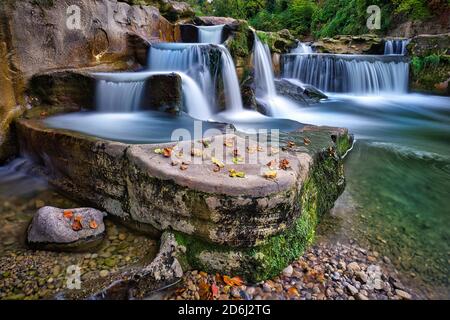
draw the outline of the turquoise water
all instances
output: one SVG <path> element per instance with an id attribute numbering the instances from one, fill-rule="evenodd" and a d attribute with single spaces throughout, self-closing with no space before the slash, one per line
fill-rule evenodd
<path id="1" fill-rule="evenodd" d="M 364 97 L 336 96 L 316 106 L 300 110 L 296 117 L 318 125 L 334 125 L 347 127 L 354 133 L 357 140 L 353 150 L 345 160 L 347 188 L 326 223 L 331 225 L 330 238 L 355 240 L 366 244 L 389 258 L 395 266 L 407 279 L 417 283 L 425 294 L 431 297 L 439 297 L 450 298 L 449 290 L 450 264 L 450 208 L 448 201 L 450 194 L 450 98 L 409 94 L 401 96 L 383 97 Z"/>

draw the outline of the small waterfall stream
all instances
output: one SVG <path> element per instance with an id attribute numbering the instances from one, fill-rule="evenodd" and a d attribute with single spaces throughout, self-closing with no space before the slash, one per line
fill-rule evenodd
<path id="1" fill-rule="evenodd" d="M 407 47 L 410 41 L 409 39 L 393 39 L 389 40 L 386 40 L 384 54 L 387 55 L 407 55 Z"/>
<path id="2" fill-rule="evenodd" d="M 222 42 L 224 25 L 217 25 L 215 26 L 197 26 L 199 33 L 199 42 L 201 43 L 214 44 L 221 44 Z"/>
<path id="3" fill-rule="evenodd" d="M 104 80 L 97 81 L 96 96 L 96 100 L 97 110 L 101 112 L 130 112 L 137 111 L 140 107 L 145 85 L 145 81 L 116 82 Z"/>
<path id="4" fill-rule="evenodd" d="M 303 54 L 307 54 L 312 53 L 314 52 L 311 46 L 305 43 L 299 42 L 298 41 L 298 46 L 295 48 L 291 50 L 291 53 Z"/>
<path id="5" fill-rule="evenodd" d="M 359 95 L 371 94 L 378 95 L 382 93 L 406 93 L 408 89 L 409 65 L 405 57 L 387 56 L 352 55 L 316 54 L 289 54 L 284 56 L 283 61 L 283 77 L 297 79 L 307 84 L 313 85 L 319 89 L 327 92 L 348 93 Z"/>

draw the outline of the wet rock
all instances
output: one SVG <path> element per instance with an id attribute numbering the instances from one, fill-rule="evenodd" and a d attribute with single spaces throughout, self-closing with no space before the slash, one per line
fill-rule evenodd
<path id="1" fill-rule="evenodd" d="M 368 34 L 366 35 L 351 36 L 349 35 L 339 35 L 332 38 L 324 38 L 314 43 L 313 46 L 317 52 L 327 53 L 344 54 L 384 54 L 384 41 L 376 35 Z"/>
<path id="2" fill-rule="evenodd" d="M 188 3 L 184 2 L 169 0 L 161 0 L 160 3 L 161 3 L 159 7 L 164 17 L 166 17 L 169 21 L 174 22 L 184 18 L 190 18 L 195 16 L 195 13 L 191 6 Z"/>
<path id="3" fill-rule="evenodd" d="M 347 269 L 351 271 L 352 272 L 356 272 L 361 271 L 361 268 L 357 262 L 352 262 L 347 265 Z"/>
<path id="4" fill-rule="evenodd" d="M 317 103 L 323 99 L 327 99 L 327 96 L 322 92 L 316 88 L 310 85 L 303 84 L 298 81 L 290 79 L 275 80 L 275 85 L 277 92 L 281 95 L 286 96 L 294 100 L 302 103 L 306 105 Z"/>
<path id="5" fill-rule="evenodd" d="M 29 226 L 27 240 L 29 246 L 36 249 L 50 250 L 77 251 L 87 250 L 100 244 L 105 235 L 105 226 L 103 220 L 105 213 L 91 208 L 84 208 L 70 209 L 66 210 L 47 206 L 38 210 Z M 70 212 L 70 215 L 65 213 Z"/>

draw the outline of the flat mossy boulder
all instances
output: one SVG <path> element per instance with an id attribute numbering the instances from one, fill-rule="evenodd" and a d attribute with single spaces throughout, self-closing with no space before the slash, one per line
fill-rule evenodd
<path id="1" fill-rule="evenodd" d="M 296 46 L 296 40 L 294 36 L 290 34 L 289 30 L 285 29 L 278 32 L 272 32 L 256 31 L 257 35 L 261 41 L 269 46 L 271 53 L 275 53 L 282 54 L 290 52 L 290 50 Z"/>
<path id="2" fill-rule="evenodd" d="M 280 135 L 280 145 L 264 144 L 240 133 L 218 134 L 204 140 L 152 145 L 131 145 L 95 138 L 72 132 L 46 128 L 40 120 L 20 120 L 16 124 L 23 151 L 44 167 L 50 183 L 63 191 L 89 203 L 123 220 L 146 225 L 160 232 L 172 230 L 187 252 L 183 264 L 208 270 L 242 275 L 251 280 L 262 279 L 283 269 L 289 262 L 297 257 L 312 240 L 318 219 L 329 210 L 345 186 L 341 156 L 351 147 L 351 138 L 346 130 L 306 126 L 298 131 Z"/>
<path id="3" fill-rule="evenodd" d="M 408 46 L 408 52 L 411 59 L 410 87 L 413 91 L 433 93 L 450 96 L 450 88 L 449 84 L 450 80 L 450 33 L 438 35 L 420 35 L 413 38 Z"/>

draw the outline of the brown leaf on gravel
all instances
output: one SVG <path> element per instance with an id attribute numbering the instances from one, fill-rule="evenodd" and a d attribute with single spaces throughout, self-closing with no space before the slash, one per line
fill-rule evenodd
<path id="1" fill-rule="evenodd" d="M 199 291 L 198 292 L 201 300 L 212 300 L 212 297 L 213 295 L 211 291 L 211 287 L 204 279 L 200 280 L 198 285 L 199 289 Z"/>
<path id="2" fill-rule="evenodd" d="M 291 296 L 299 297 L 300 295 L 298 291 L 295 287 L 292 287 L 288 289 L 288 294 Z"/>

